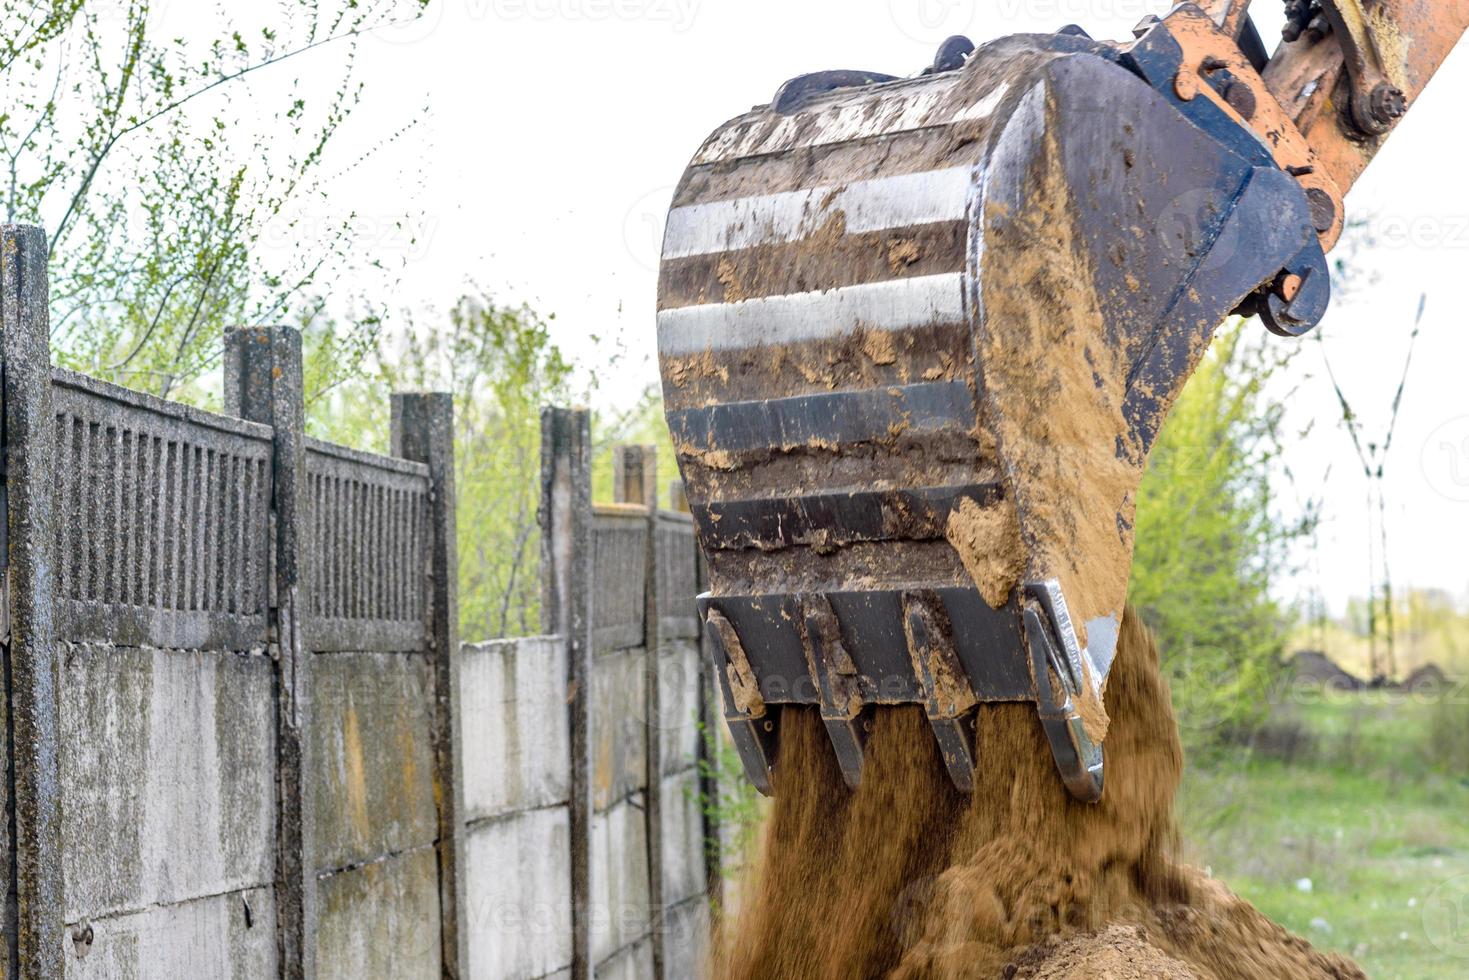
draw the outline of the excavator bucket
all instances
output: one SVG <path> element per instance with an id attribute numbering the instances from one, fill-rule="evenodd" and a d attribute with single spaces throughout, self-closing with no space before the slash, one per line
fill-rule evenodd
<path id="1" fill-rule="evenodd" d="M 973 52 L 957 38 L 921 76 L 899 80 L 857 71 L 804 76 L 710 135 L 682 177 L 668 216 L 659 281 L 658 344 L 667 416 L 710 579 L 699 603 L 732 737 L 753 783 L 768 793 L 785 705 L 818 706 L 847 782 L 857 785 L 873 706 L 923 704 L 954 783 L 970 789 L 976 754 L 974 716 L 984 702 L 1034 702 L 1066 787 L 1083 801 L 1100 798 L 1107 719 L 1102 697 L 1117 640 L 1132 558 L 1135 493 L 1159 425 L 1230 311 L 1258 312 L 1277 333 L 1304 333 L 1325 311 L 1329 281 L 1321 244 L 1341 223 L 1222 98 L 1229 84 L 1260 84 L 1245 58 L 1189 75 L 1186 32 L 1213 30 L 1207 16 L 1185 5 L 1125 46 L 1095 42 L 1078 32 L 1002 38 Z"/>

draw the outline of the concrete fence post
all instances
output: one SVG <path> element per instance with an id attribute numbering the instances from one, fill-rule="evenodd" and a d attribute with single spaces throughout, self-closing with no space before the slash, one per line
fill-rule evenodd
<path id="1" fill-rule="evenodd" d="M 394 393 L 391 398 L 391 454 L 428 465 L 431 495 L 431 637 L 435 694 L 433 740 L 439 827 L 438 849 L 443 977 L 468 977 L 468 934 L 465 857 L 464 783 L 461 752 L 460 683 L 457 590 L 458 571 L 453 402 L 449 392 Z"/>
<path id="2" fill-rule="evenodd" d="M 281 977 L 285 980 L 310 980 L 316 976 L 317 889 L 312 849 L 315 829 L 308 755 L 311 661 L 303 633 L 308 606 L 305 536 L 309 533 L 309 499 L 305 469 L 304 402 L 301 335 L 291 327 L 240 328 L 227 333 L 224 371 L 226 412 L 239 418 L 269 425 L 273 431 L 271 501 L 274 518 L 271 637 L 277 682 L 277 791 L 276 928 Z"/>
<path id="3" fill-rule="evenodd" d="M 677 512 L 686 514 L 691 513 L 691 508 L 687 497 L 685 485 L 681 479 L 673 479 L 668 482 L 668 492 L 671 509 Z"/>
<path id="4" fill-rule="evenodd" d="M 52 405 L 47 272 L 48 241 L 44 229 L 28 226 L 0 225 L 0 357 L 3 361 L 3 417 L 5 542 L 4 613 L 8 630 L 4 664 L 8 734 L 7 867 L 12 877 L 5 897 L 6 975 L 31 980 L 58 980 L 63 974 L 64 889 L 62 880 L 59 741 L 59 651 L 55 637 L 56 544 L 54 486 L 56 426 Z"/>
<path id="5" fill-rule="evenodd" d="M 613 483 L 613 499 L 618 503 L 647 504 L 650 496 L 656 501 L 656 484 L 651 481 L 649 467 L 655 460 L 653 447 L 642 445 L 614 445 L 612 449 Z"/>
<path id="6" fill-rule="evenodd" d="M 592 638 L 592 591 L 593 545 L 591 495 L 590 419 L 588 410 L 547 407 L 541 415 L 541 503 L 538 517 L 541 529 L 542 627 L 545 634 L 558 634 L 566 645 L 568 670 L 566 696 L 569 724 L 570 783 L 569 794 L 570 880 L 572 916 L 572 980 L 590 980 L 593 973 L 591 941 L 591 836 L 593 811 L 590 717 Z"/>
<path id="7" fill-rule="evenodd" d="M 613 447 L 615 502 L 642 504 L 648 508 L 645 571 L 644 651 L 645 661 L 645 750 L 646 782 L 644 811 L 654 978 L 664 978 L 666 908 L 663 866 L 662 817 L 662 712 L 660 683 L 660 628 L 657 470 L 656 448 L 650 444 Z"/>

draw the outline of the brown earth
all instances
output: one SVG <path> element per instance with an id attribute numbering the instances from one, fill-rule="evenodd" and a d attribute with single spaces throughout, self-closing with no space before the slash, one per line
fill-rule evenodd
<path id="1" fill-rule="evenodd" d="M 967 497 L 962 497 L 950 515 L 946 530 L 947 539 L 959 555 L 981 595 L 992 608 L 1000 609 L 1005 605 L 1024 573 L 1024 555 L 1016 509 L 1012 500 L 1005 498 L 988 508 Z"/>
<path id="2" fill-rule="evenodd" d="M 741 894 L 741 915 L 722 926 L 712 973 L 719 980 L 839 980 L 880 976 L 896 980 L 960 980 L 964 978 L 1192 978 L 1196 980 L 1260 980 L 1365 977 L 1343 957 L 1320 953 L 1272 923 L 1218 883 L 1177 861 L 1172 803 L 1184 765 L 1176 725 L 1152 638 L 1128 611 L 1105 696 L 1112 727 L 1107 742 L 1107 782 L 1102 802 L 1078 804 L 1062 788 L 1032 706 L 1007 704 L 980 708 L 976 790 L 968 801 L 954 790 L 941 766 L 926 719 L 917 707 L 879 709 L 873 720 L 861 789 L 847 791 L 816 713 L 787 708 L 782 717 L 774 803 L 767 822 L 760 860 Z"/>
<path id="3" fill-rule="evenodd" d="M 1332 690 L 1347 691 L 1364 689 L 1368 684 L 1345 670 L 1323 652 L 1312 650 L 1303 650 L 1298 652 L 1290 659 L 1289 666 L 1293 677 L 1299 681 L 1310 681 Z"/>
<path id="4" fill-rule="evenodd" d="M 1153 945 L 1142 930 L 1136 926 L 1114 925 L 1096 933 L 1086 933 L 1065 937 L 1056 936 L 1035 945 L 1014 960 L 1010 976 L 1016 980 L 1146 980 L 1150 978 L 1167 977 L 1173 980 L 1196 980 L 1200 976 L 1186 964 Z"/>

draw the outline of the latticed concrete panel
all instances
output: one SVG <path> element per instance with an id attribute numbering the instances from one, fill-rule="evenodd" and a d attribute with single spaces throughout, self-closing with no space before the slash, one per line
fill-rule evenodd
<path id="1" fill-rule="evenodd" d="M 643 642 L 644 594 L 648 524 L 646 510 L 639 506 L 612 505 L 597 507 L 593 519 L 593 580 L 595 592 L 591 603 L 595 653 L 640 646 Z"/>
<path id="2" fill-rule="evenodd" d="M 671 639 L 696 639 L 699 634 L 699 620 L 695 598 L 697 594 L 697 551 L 692 517 L 686 514 L 671 512 L 659 512 L 656 535 L 657 551 L 657 595 L 660 636 Z"/>
<path id="3" fill-rule="evenodd" d="M 425 649 L 426 635 L 429 538 L 429 468 L 421 463 L 363 453 L 315 440 L 307 440 L 306 466 L 311 517 L 309 535 L 309 643 L 315 651 L 413 651 Z"/>
<path id="4" fill-rule="evenodd" d="M 59 369 L 53 372 L 53 402 L 57 431 L 56 483 L 57 505 L 56 537 L 59 639 L 174 648 L 244 650 L 263 646 L 266 640 L 271 433 L 268 427 L 199 411 Z"/>

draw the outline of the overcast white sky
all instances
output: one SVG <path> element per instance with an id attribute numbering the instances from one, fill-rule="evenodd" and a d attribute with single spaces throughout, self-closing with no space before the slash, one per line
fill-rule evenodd
<path id="1" fill-rule="evenodd" d="M 602 384 L 600 398 L 626 401 L 657 377 L 653 355 L 655 275 L 663 211 L 685 163 L 707 134 L 723 120 L 769 98 L 788 76 L 844 66 L 906 75 L 924 66 L 943 37 L 962 32 L 979 41 L 1018 31 L 1051 31 L 1073 21 L 1100 38 L 1123 38 L 1145 13 L 1164 13 L 1169 4 L 1144 0 L 512 0 L 434 0 L 423 20 L 383 32 L 363 45 L 360 75 L 367 85 L 365 107 L 352 124 L 362 141 L 427 113 L 414 133 L 332 187 L 325 218 L 356 212 L 382 235 L 368 247 L 408 249 L 402 306 L 447 305 L 470 278 L 512 302 L 523 299 L 556 316 L 555 339 L 564 349 L 596 366 L 609 351 L 587 337 L 619 338 L 629 355 Z M 1396 584 L 1469 590 L 1464 551 L 1469 523 L 1469 393 L 1462 377 L 1469 355 L 1461 297 L 1469 272 L 1469 186 L 1465 182 L 1464 98 L 1469 95 L 1469 53 L 1462 44 L 1348 200 L 1352 215 L 1376 215 L 1378 246 L 1363 259 L 1377 280 L 1336 303 L 1324 328 L 1333 363 L 1369 433 L 1384 429 L 1420 293 L 1428 293 L 1427 310 L 1386 475 Z M 1315 579 L 1334 606 L 1365 589 L 1366 573 L 1365 484 L 1313 343 L 1296 362 L 1300 387 L 1291 404 L 1296 425 L 1318 419 L 1310 438 L 1293 442 L 1289 458 L 1303 497 L 1318 493 L 1331 466 Z M 1280 19 L 1276 0 L 1255 0 L 1263 35 L 1277 36 Z M 421 214 L 411 248 L 392 228 L 403 214 Z"/>

